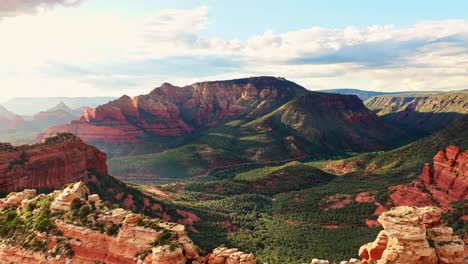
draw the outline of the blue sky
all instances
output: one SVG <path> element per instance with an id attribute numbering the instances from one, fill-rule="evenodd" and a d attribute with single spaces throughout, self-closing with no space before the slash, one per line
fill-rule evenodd
<path id="1" fill-rule="evenodd" d="M 54 96 L 135 95 L 146 93 L 163 82 L 184 85 L 199 81 L 226 79 L 259 75 L 283 76 L 312 90 L 338 88 L 344 87 L 384 91 L 423 90 L 455 90 L 468 88 L 468 1 L 372 1 L 364 0 L 358 1 L 332 0 L 324 1 L 298 0 L 289 2 L 276 0 L 265 1 L 225 0 L 194 1 L 186 0 L 69 0 L 67 6 L 60 0 L 13 0 L 0 3 L 0 34 L 3 38 L 0 44 L 0 87 L 7 87 L 1 95 L 0 102 L 17 96 Z"/>
<path id="2" fill-rule="evenodd" d="M 363 26 L 389 24 L 396 25 L 411 25 L 419 21 L 426 20 L 453 19 L 468 19 L 468 1 L 460 0 L 451 1 L 429 0 L 395 0 L 391 1 L 361 0 L 329 0 L 325 1 L 301 0 L 286 1 L 282 0 L 213 0 L 209 1 L 177 0 L 148 0 L 130 1 L 118 0 L 114 1 L 104 0 L 94 0 L 85 4 L 82 12 L 90 12 L 103 11 L 113 8 L 118 12 L 130 17 L 137 17 L 147 15 L 155 10 L 163 8 L 174 9 L 190 9 L 202 6 L 210 8 L 209 17 L 211 21 L 206 28 L 201 32 L 204 36 L 245 39 L 252 35 L 261 33 L 267 30 L 272 30 L 276 32 L 285 32 L 314 26 L 331 27 Z"/>

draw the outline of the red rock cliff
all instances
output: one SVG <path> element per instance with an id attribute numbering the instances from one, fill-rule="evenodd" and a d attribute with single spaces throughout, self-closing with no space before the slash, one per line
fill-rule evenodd
<path id="1" fill-rule="evenodd" d="M 433 169 L 427 163 L 423 169 L 421 176 L 428 188 L 430 188 L 434 186 L 446 193 L 455 201 L 459 201 L 463 199 L 468 199 L 468 151 L 461 151 L 459 147 L 451 145 L 444 150 L 440 150 L 433 159 Z"/>
<path id="2" fill-rule="evenodd" d="M 138 96 L 132 99 L 126 96 L 93 109 L 85 109 L 80 121 L 74 121 L 70 124 L 51 128 L 38 135 L 39 140 L 59 132 L 69 132 L 77 135 L 87 142 L 122 143 L 134 143 L 138 141 L 138 137 L 149 135 L 156 135 L 173 137 L 187 134 L 201 127 L 209 127 L 219 124 L 222 120 L 240 115 L 248 115 L 253 116 L 267 113 L 292 98 L 298 93 L 305 91 L 303 87 L 280 78 L 270 77 L 257 77 L 235 80 L 198 83 L 183 87 L 177 87 L 167 83 L 145 95 Z"/>
<path id="3" fill-rule="evenodd" d="M 461 151 L 459 147 L 455 146 L 449 146 L 444 150 L 440 150 L 433 159 L 433 165 L 429 164 L 424 164 L 420 177 L 424 184 L 417 180 L 413 181 L 410 185 L 398 185 L 390 188 L 393 192 L 390 197 L 394 205 L 398 206 L 407 205 L 425 206 L 430 205 L 437 205 L 450 210 L 450 203 L 468 199 L 468 151 Z"/>
<path id="4" fill-rule="evenodd" d="M 108 174 L 106 162 L 106 154 L 94 147 L 86 144 L 80 139 L 72 135 L 68 134 L 46 139 L 43 143 L 29 146 L 29 145 L 15 147 L 8 144 L 0 144 L 0 191 L 7 192 L 21 190 L 27 188 L 61 188 L 64 184 L 72 182 L 86 179 L 87 170 L 93 169 L 104 175 Z"/>

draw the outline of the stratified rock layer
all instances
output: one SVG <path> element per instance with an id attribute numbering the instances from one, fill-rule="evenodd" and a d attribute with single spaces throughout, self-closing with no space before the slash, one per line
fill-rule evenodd
<path id="1" fill-rule="evenodd" d="M 421 177 L 425 177 L 429 180 L 425 180 L 426 185 L 430 185 L 432 182 L 439 188 L 455 200 L 458 201 L 464 199 L 468 199 L 468 151 L 462 151 L 456 146 L 450 146 L 443 150 L 439 151 L 434 158 L 433 168 L 433 172 L 429 171 L 427 176 L 424 175 L 424 171 Z"/>
<path id="2" fill-rule="evenodd" d="M 423 206 L 436 205 L 449 210 L 452 202 L 457 202 L 468 199 L 468 151 L 463 151 L 458 147 L 453 145 L 441 150 L 433 157 L 433 165 L 429 164 L 424 164 L 419 180 L 414 180 L 410 185 L 399 185 L 390 187 L 391 193 L 390 198 L 394 206 L 410 205 L 417 206 Z"/>
<path id="3" fill-rule="evenodd" d="M 218 248 L 211 254 L 203 258 L 199 256 L 197 248 L 185 232 L 185 227 L 179 224 L 165 222 L 159 219 L 153 219 L 119 208 L 111 209 L 104 205 L 97 194 L 91 194 L 84 182 L 78 182 L 70 185 L 62 191 L 59 190 L 47 195 L 36 195 L 36 190 L 27 190 L 11 194 L 0 200 L 0 216 L 2 220 L 13 215 L 16 220 L 19 215 L 32 215 L 28 219 L 43 218 L 53 224 L 50 229 L 38 231 L 35 226 L 25 225 L 18 225 L 7 233 L 0 234 L 0 264 L 20 263 L 25 264 L 49 263 L 58 264 L 78 263 L 83 264 L 105 263 L 110 264 L 203 264 L 256 264 L 255 257 L 251 254 L 247 254 L 236 249 Z M 37 246 L 43 245 L 35 249 L 25 242 L 35 240 Z"/>
<path id="4" fill-rule="evenodd" d="M 86 179 L 88 170 L 94 170 L 104 175 L 108 174 L 106 162 L 106 154 L 94 147 L 86 144 L 80 139 L 70 134 L 63 134 L 46 140 L 40 144 L 28 146 L 29 145 L 15 147 L 8 144 L 0 144 L 0 191 L 9 192 L 30 188 L 61 188 L 65 184 Z"/>
<path id="5" fill-rule="evenodd" d="M 306 91 L 303 87 L 280 78 L 268 77 L 258 77 L 226 81 L 206 82 L 193 84 L 189 86 L 177 87 L 167 83 L 147 94 L 132 98 L 125 96 L 96 108 L 89 108 L 84 110 L 80 121 L 75 121 L 70 124 L 51 128 L 38 136 L 39 140 L 59 132 L 68 132 L 76 134 L 88 142 L 95 141 L 109 143 L 134 143 L 138 141 L 138 137 L 152 135 L 175 137 L 189 133 L 198 128 L 215 126 L 227 118 L 231 118 L 240 115 L 256 116 L 267 113 L 289 100 L 299 93 Z"/>
<path id="6" fill-rule="evenodd" d="M 371 97 L 365 101 L 366 106 L 373 111 L 387 120 L 411 128 L 428 132 L 432 132 L 446 127 L 453 122 L 455 122 L 464 115 L 468 114 L 468 91 L 461 91 L 455 92 L 450 92 L 418 93 L 413 94 L 409 93 L 398 94 L 378 96 Z"/>
<path id="7" fill-rule="evenodd" d="M 72 215 L 60 218 L 60 214 L 50 216 L 55 225 L 57 231 L 46 233 L 37 233 L 34 235 L 42 241 L 47 241 L 46 250 L 34 252 L 13 244 L 8 239 L 0 240 L 0 263 L 20 263 L 24 264 L 35 263 L 70 263 L 93 264 L 97 263 L 120 264 L 142 263 L 149 264 L 184 264 L 191 260 L 195 260 L 199 258 L 197 251 L 191 240 L 186 235 L 185 228 L 181 225 L 146 219 L 139 215 L 120 208 L 111 210 L 102 205 L 98 196 L 89 196 L 89 190 L 82 182 L 78 182 L 61 191 L 57 191 L 41 199 L 53 199 L 50 210 L 66 213 L 73 209 L 70 200 L 78 200 L 82 207 L 91 206 L 91 214 L 96 217 L 97 225 L 88 226 L 75 219 L 70 219 Z M 15 207 L 37 198 L 33 190 L 26 191 L 9 195 L 8 198 L 0 200 L 0 208 Z M 99 230 L 98 226 L 107 227 L 115 227 L 112 235 L 107 231 Z M 54 254 L 53 252 L 63 253 L 62 248 L 68 248 L 73 253 L 66 256 L 62 254 Z M 162 234 L 166 234 L 166 239 L 160 239 Z M 161 241 L 156 245 L 152 244 L 156 241 Z M 18 213 L 23 212 L 18 208 Z"/>
<path id="8" fill-rule="evenodd" d="M 465 263 L 464 252 L 464 243 L 460 238 L 454 235 L 451 228 L 442 226 L 440 218 L 441 210 L 436 207 L 417 207 L 401 206 L 389 211 L 382 213 L 378 220 L 382 225 L 384 230 L 380 232 L 377 238 L 374 242 L 365 245 L 360 248 L 359 255 L 364 259 L 363 264 L 375 263 L 380 264 L 461 264 Z"/>

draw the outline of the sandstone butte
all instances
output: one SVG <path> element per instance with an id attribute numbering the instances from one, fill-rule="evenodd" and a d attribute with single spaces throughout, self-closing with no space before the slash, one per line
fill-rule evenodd
<path id="1" fill-rule="evenodd" d="M 89 169 L 98 172 L 103 175 L 108 175 L 106 160 L 106 154 L 94 147 L 86 144 L 76 136 L 69 134 L 60 134 L 45 140 L 42 143 L 33 145 L 13 146 L 7 143 L 0 143 L 0 191 L 6 193 L 19 190 L 31 188 L 46 188 L 53 189 L 62 188 L 65 184 L 85 179 Z"/>
<path id="2" fill-rule="evenodd" d="M 184 226 L 145 217 L 120 208 L 110 209 L 101 201 L 98 195 L 90 195 L 89 190 L 83 182 L 78 182 L 67 187 L 63 191 L 59 190 L 47 195 L 36 195 L 36 190 L 29 189 L 16 193 L 11 193 L 5 198 L 0 200 L 0 215 L 14 212 L 25 220 L 31 213 L 35 217 L 45 212 L 51 212 L 46 216 L 53 224 L 53 228 L 46 232 L 40 232 L 33 229 L 25 230 L 17 230 L 25 226 L 20 226 L 10 232 L 11 237 L 0 239 L 0 264 L 16 263 L 21 264 L 57 264 L 68 263 L 91 264 L 99 263 L 118 264 L 136 263 L 147 264 L 255 264 L 255 257 L 251 254 L 244 253 L 236 249 L 218 248 L 206 257 L 200 257 L 197 248 L 186 234 Z M 33 245 L 42 247 L 34 250 L 26 246 L 32 243 L 25 241 L 35 241 Z M 44 203 L 49 206 L 44 210 Z M 26 239 L 20 236 L 26 234 Z M 89 210 L 82 210 L 85 206 Z"/>
<path id="3" fill-rule="evenodd" d="M 73 121 L 69 124 L 53 127 L 43 132 L 37 137 L 39 141 L 59 132 L 67 132 L 75 134 L 87 142 L 122 143 L 136 143 L 141 136 L 154 135 L 175 137 L 189 133 L 201 127 L 209 127 L 219 124 L 223 119 L 245 114 L 252 116 L 256 116 L 267 113 L 291 99 L 296 95 L 305 91 L 305 88 L 281 78 L 269 77 L 257 77 L 226 81 L 204 82 L 182 87 L 177 87 L 167 83 L 147 94 L 132 98 L 125 96 L 95 108 L 88 108 L 84 110 L 80 120 Z"/>
<path id="4" fill-rule="evenodd" d="M 395 206 L 410 205 L 422 206 L 431 205 L 437 205 L 450 210 L 450 203 L 468 199 L 468 150 L 462 151 L 459 147 L 451 145 L 444 150 L 440 150 L 433 159 L 433 167 L 429 164 L 425 164 L 420 175 L 421 182 L 417 180 L 413 181 L 410 185 L 399 185 L 391 188 L 393 193 L 389 196 Z"/>

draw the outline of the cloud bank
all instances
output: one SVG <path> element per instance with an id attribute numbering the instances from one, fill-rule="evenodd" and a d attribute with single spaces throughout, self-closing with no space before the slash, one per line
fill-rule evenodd
<path id="1" fill-rule="evenodd" d="M 26 14 L 36 13 L 38 11 L 42 9 L 46 9 L 51 8 L 58 5 L 68 7 L 74 7 L 79 5 L 85 0 L 0 0 L 0 19 L 3 17 L 16 16 Z"/>
<path id="2" fill-rule="evenodd" d="M 110 13 L 102 13 L 77 16 L 68 16 L 56 11 L 44 13 L 39 16 L 20 16 L 0 22 L 1 43 L 0 86 L 35 93 L 63 94 L 67 88 L 79 95 L 110 94 L 115 95 L 144 93 L 165 81 L 181 85 L 199 81 L 261 75 L 283 76 L 311 89 L 350 87 L 365 89 L 394 91 L 403 90 L 439 90 L 466 89 L 468 81 L 468 20 L 450 20 L 422 21 L 414 25 L 406 26 L 379 25 L 366 27 L 329 28 L 313 27 L 295 31 L 280 33 L 268 31 L 244 40 L 201 37 L 202 30 L 210 23 L 208 7 L 184 10 L 161 10 L 143 18 L 129 19 Z M 9 1 L 13 2 L 75 5 L 80 1 Z M 0 4 L 0 10 L 6 10 L 5 5 Z M 42 87 L 37 92 L 32 87 Z"/>

